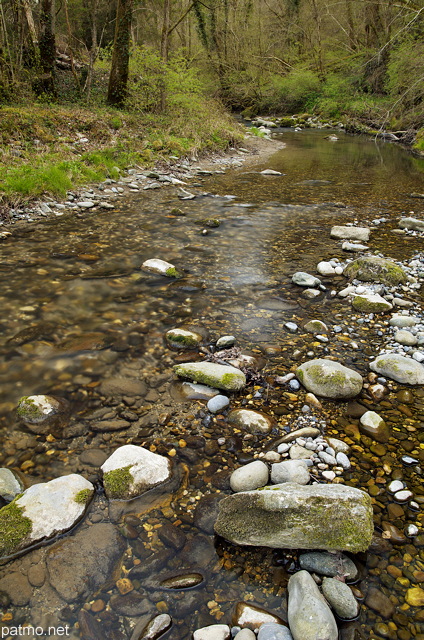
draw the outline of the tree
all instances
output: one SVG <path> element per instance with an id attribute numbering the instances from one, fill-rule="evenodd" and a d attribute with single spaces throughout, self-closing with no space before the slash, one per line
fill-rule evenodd
<path id="1" fill-rule="evenodd" d="M 55 74 L 56 44 L 53 25 L 54 23 L 55 0 L 41 0 L 40 9 L 40 35 L 39 40 L 40 62 L 43 74 L 38 80 L 36 86 L 37 93 L 44 93 L 56 95 Z"/>
<path id="2" fill-rule="evenodd" d="M 108 104 L 118 107 L 123 107 L 127 95 L 127 88 L 129 68 L 130 40 L 131 27 L 133 4 L 133 0 L 118 0 L 112 60 L 111 73 L 110 71 L 107 100 Z"/>

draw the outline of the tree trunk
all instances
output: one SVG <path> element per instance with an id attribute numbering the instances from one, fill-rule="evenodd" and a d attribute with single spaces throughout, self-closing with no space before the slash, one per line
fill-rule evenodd
<path id="1" fill-rule="evenodd" d="M 89 99 L 91 92 L 93 77 L 94 64 L 97 57 L 98 51 L 97 23 L 97 14 L 98 0 L 92 0 L 91 7 L 91 42 L 89 64 L 87 75 L 86 85 L 86 89 L 87 99 Z"/>
<path id="2" fill-rule="evenodd" d="M 36 89 L 37 93 L 44 93 L 56 95 L 55 78 L 55 65 L 56 51 L 55 36 L 53 27 L 54 19 L 54 0 L 41 0 L 40 11 L 40 36 L 39 40 L 40 62 L 43 73 L 43 75 L 38 81 Z"/>
<path id="3" fill-rule="evenodd" d="M 129 68 L 129 51 L 133 0 L 118 0 L 114 42 L 112 58 L 112 63 L 109 81 L 107 100 L 108 104 L 118 107 L 122 107 L 125 101 L 127 94 L 127 87 Z"/>

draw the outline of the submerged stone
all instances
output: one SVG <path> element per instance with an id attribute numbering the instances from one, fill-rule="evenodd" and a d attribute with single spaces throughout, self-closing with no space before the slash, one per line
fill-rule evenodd
<path id="1" fill-rule="evenodd" d="M 399 222 L 398 226 L 402 229 L 412 230 L 420 232 L 424 232 L 424 221 L 416 218 L 410 217 L 402 217 Z"/>
<path id="2" fill-rule="evenodd" d="M 305 363 L 296 369 L 296 375 L 308 391 L 320 396 L 337 399 L 351 398 L 359 394 L 362 388 L 363 381 L 359 373 L 340 364 L 331 360 L 325 359 L 316 359 Z"/>
<path id="3" fill-rule="evenodd" d="M 140 495 L 151 488 L 164 482 L 171 477 L 171 468 L 170 461 L 163 456 L 153 453 L 142 447 L 131 445 L 124 445 L 116 450 L 106 461 L 102 466 L 104 486 L 106 494 L 109 498 L 127 500 Z"/>
<path id="4" fill-rule="evenodd" d="M 201 344 L 203 340 L 203 336 L 201 334 L 194 331 L 182 328 L 178 328 L 172 329 L 166 332 L 165 337 L 169 345 L 174 348 L 183 349 L 192 349 L 197 347 Z"/>
<path id="5" fill-rule="evenodd" d="M 0 468 L 0 496 L 9 502 L 11 501 L 18 495 L 23 492 L 23 485 L 19 477 L 11 470 L 7 468 Z"/>
<path id="6" fill-rule="evenodd" d="M 160 259 L 149 259 L 142 264 L 142 268 L 145 270 L 162 275 L 173 278 L 179 277 L 179 273 L 173 264 L 172 264 Z"/>
<path id="7" fill-rule="evenodd" d="M 243 372 L 234 367 L 208 362 L 197 362 L 195 363 L 185 363 L 174 366 L 174 370 L 177 375 L 184 378 L 188 378 L 194 381 L 216 388 L 232 391 L 237 391 L 244 387 L 246 383 L 246 378 Z"/>
<path id="8" fill-rule="evenodd" d="M 234 494 L 223 499 L 219 504 L 219 514 L 215 526 L 215 532 L 234 544 L 284 548 L 317 549 L 332 550 L 347 550 L 355 553 L 366 550 L 371 543 L 373 524 L 371 499 L 368 494 L 358 489 L 339 484 L 335 485 L 312 485 L 304 486 L 292 483 L 288 483 L 273 487 L 269 486 L 262 489 Z"/>

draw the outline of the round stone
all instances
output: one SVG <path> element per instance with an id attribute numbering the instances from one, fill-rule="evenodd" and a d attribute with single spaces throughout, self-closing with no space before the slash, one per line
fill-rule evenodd
<path id="1" fill-rule="evenodd" d="M 207 404 L 207 409 L 212 413 L 217 413 L 224 409 L 228 406 L 230 402 L 228 397 L 223 395 L 219 394 L 210 399 Z"/>
<path id="2" fill-rule="evenodd" d="M 267 485 L 269 477 L 268 467 L 264 462 L 257 460 L 235 470 L 230 477 L 230 484 L 231 488 L 234 492 L 247 491 L 253 490 Z"/>

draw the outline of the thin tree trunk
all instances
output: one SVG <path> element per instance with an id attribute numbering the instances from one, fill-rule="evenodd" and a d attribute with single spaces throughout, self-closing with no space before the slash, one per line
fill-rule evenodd
<path id="1" fill-rule="evenodd" d="M 40 36 L 39 41 L 40 61 L 43 72 L 43 76 L 39 82 L 38 91 L 41 93 L 56 94 L 55 79 L 55 67 L 56 49 L 54 29 L 54 0 L 41 0 L 40 13 Z"/>
<path id="2" fill-rule="evenodd" d="M 127 94 L 127 88 L 129 68 L 129 56 L 130 38 L 133 0 L 118 0 L 114 42 L 112 58 L 112 63 L 109 81 L 107 100 L 108 104 L 119 107 L 123 107 Z"/>
<path id="3" fill-rule="evenodd" d="M 169 53 L 169 46 L 170 24 L 170 0 L 164 0 L 164 5 L 163 20 L 161 38 L 161 55 L 162 59 L 165 63 L 168 61 Z"/>
<path id="4" fill-rule="evenodd" d="M 97 57 L 98 50 L 97 33 L 97 22 L 96 18 L 97 16 L 98 0 L 92 0 L 91 5 L 91 43 L 89 60 L 89 64 L 87 76 L 86 87 L 87 99 L 90 99 L 93 77 L 93 73 L 95 61 Z"/>

